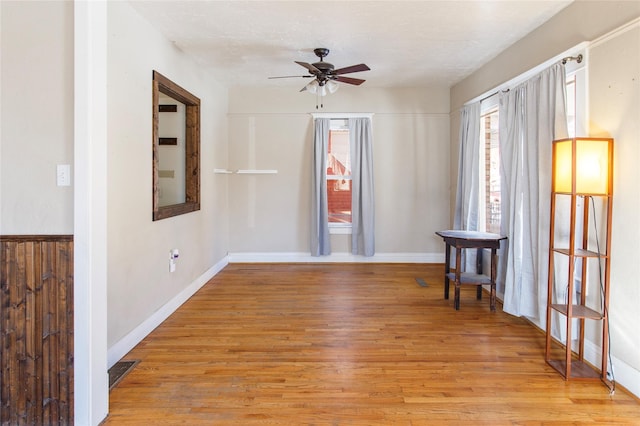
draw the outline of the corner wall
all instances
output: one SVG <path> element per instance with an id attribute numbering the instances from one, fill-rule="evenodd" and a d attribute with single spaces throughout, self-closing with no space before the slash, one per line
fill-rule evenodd
<path id="1" fill-rule="evenodd" d="M 108 297 L 108 330 L 109 364 L 113 363 L 143 337 L 138 333 L 151 330 L 170 313 L 166 306 L 187 298 L 211 277 L 225 260 L 228 250 L 228 214 L 226 185 L 215 181 L 212 171 L 215 164 L 226 161 L 227 151 L 227 90 L 215 81 L 211 74 L 198 66 L 158 32 L 126 2 L 108 2 L 108 155 L 107 245 Z M 152 222 L 152 70 L 158 71 L 201 99 L 201 207 L 199 211 Z M 176 272 L 169 272 L 169 251 L 176 248 L 180 251 Z"/>
<path id="2" fill-rule="evenodd" d="M 443 244 L 433 233 L 448 226 L 449 176 L 449 115 L 448 90 L 444 88 L 418 89 L 387 89 L 341 86 L 337 92 L 324 98 L 324 108 L 316 110 L 314 96 L 299 92 L 299 84 L 292 82 L 291 87 L 272 89 L 239 88 L 230 90 L 229 129 L 229 163 L 215 166 L 219 168 L 240 169 L 276 169 L 279 173 L 267 175 L 217 175 L 216 179 L 229 181 L 231 211 L 230 232 L 233 236 L 230 246 L 231 260 L 342 261 L 442 261 Z M 313 137 L 313 112 L 373 113 L 372 123 L 374 147 L 376 256 L 369 258 L 351 256 L 350 235 L 332 235 L 332 256 L 310 259 L 311 172 Z"/>
<path id="3" fill-rule="evenodd" d="M 640 341 L 636 328 L 640 322 L 640 286 L 637 279 L 640 275 L 640 224 L 637 219 L 640 208 L 640 170 L 638 166 L 640 159 L 640 60 L 640 17 L 633 26 L 595 43 L 589 50 L 589 136 L 614 138 L 614 179 L 610 290 L 610 305 L 609 310 L 612 354 L 619 362 L 614 361 L 614 371 L 621 384 L 640 396 Z M 626 380 L 633 374 L 637 378 L 632 384 Z"/>
<path id="4" fill-rule="evenodd" d="M 451 89 L 451 182 L 455 185 L 457 173 L 459 110 L 464 103 L 484 93 L 584 41 L 594 41 L 608 33 L 633 21 L 633 25 L 589 46 L 588 78 L 589 82 L 589 131 L 591 136 L 608 136 L 614 138 L 614 182 L 611 277 L 610 317 L 611 347 L 616 380 L 636 395 L 640 397 L 640 344 L 634 330 L 640 322 L 640 292 L 637 281 L 640 270 L 637 260 L 640 256 L 640 227 L 637 223 L 637 212 L 640 208 L 640 189 L 637 184 L 640 179 L 636 165 L 640 157 L 640 147 L 637 142 L 640 138 L 640 33 L 638 20 L 640 16 L 640 2 L 610 1 L 576 1 L 553 18 L 469 77 Z M 591 363 L 599 365 L 599 341 L 587 341 L 588 358 Z M 454 211 L 455 195 L 453 191 L 450 212 Z"/>

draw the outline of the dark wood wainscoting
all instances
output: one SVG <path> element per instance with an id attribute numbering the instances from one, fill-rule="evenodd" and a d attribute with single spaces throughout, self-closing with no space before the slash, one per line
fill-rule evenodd
<path id="1" fill-rule="evenodd" d="M 73 237 L 65 235 L 0 236 L 0 319 L 1 323 L 0 348 L 0 397 L 1 401 L 0 424 L 5 425 L 68 425 L 73 423 Z"/>

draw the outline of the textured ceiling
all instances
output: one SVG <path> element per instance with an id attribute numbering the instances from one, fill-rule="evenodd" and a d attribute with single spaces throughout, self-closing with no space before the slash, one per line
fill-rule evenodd
<path id="1" fill-rule="evenodd" d="M 408 87 L 442 85 L 454 85 L 567 6 L 572 0 L 497 1 L 352 1 L 130 1 L 136 10 L 182 50 L 192 56 L 221 82 L 229 86 L 302 87 L 308 80 L 294 78 L 268 80 L 268 76 L 303 75 L 308 71 L 292 61 L 296 60 L 311 63 L 318 61 L 312 50 L 317 47 L 330 48 L 330 54 L 325 60 L 339 68 L 365 62 L 372 71 L 347 75 L 368 80 L 365 85 L 373 87 Z"/>

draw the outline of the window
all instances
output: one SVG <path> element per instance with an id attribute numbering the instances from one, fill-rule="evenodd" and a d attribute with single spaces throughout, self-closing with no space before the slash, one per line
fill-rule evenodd
<path id="1" fill-rule="evenodd" d="M 566 109 L 568 129 L 568 133 L 569 137 L 575 137 L 576 133 L 576 75 L 572 74 L 571 76 L 567 76 L 566 83 Z"/>
<path id="2" fill-rule="evenodd" d="M 482 128 L 479 153 L 481 181 L 479 215 L 479 230 L 485 232 L 500 233 L 501 209 L 499 132 L 499 115 L 497 103 L 497 96 L 493 96 L 482 102 L 481 117 L 481 124 Z M 579 68 L 575 70 L 568 70 L 566 82 L 566 107 L 569 137 L 573 137 L 577 134 L 581 134 L 584 128 L 584 112 L 578 106 L 585 103 L 580 101 L 584 91 L 584 68 Z"/>
<path id="3" fill-rule="evenodd" d="M 328 219 L 330 228 L 347 228 L 351 226 L 352 198 L 352 185 L 349 130 L 347 120 L 339 119 L 332 119 L 329 136 L 326 171 L 327 181 Z"/>
<path id="4" fill-rule="evenodd" d="M 580 52 L 585 58 L 581 63 L 574 61 L 569 61 L 565 64 L 566 74 L 566 110 L 568 118 L 568 137 L 574 137 L 588 135 L 587 112 L 586 61 L 586 55 L 584 52 Z"/>
<path id="5" fill-rule="evenodd" d="M 482 130 L 480 136 L 480 147 L 479 152 L 481 180 L 484 184 L 480 188 L 481 195 L 480 200 L 479 225 L 480 231 L 495 233 L 500 233 L 501 207 L 499 132 L 499 115 L 497 103 L 497 95 L 489 99 L 483 104 L 481 114 L 481 122 Z"/>
<path id="6" fill-rule="evenodd" d="M 498 109 L 495 108 L 490 111 L 481 117 L 483 128 L 483 150 L 485 157 L 484 172 L 485 170 L 485 228 L 487 232 L 500 233 L 501 207 L 500 176 L 499 126 L 499 118 Z"/>
<path id="7" fill-rule="evenodd" d="M 329 134 L 327 162 L 326 169 L 327 181 L 328 216 L 330 225 L 334 224 L 351 225 L 352 184 L 350 152 L 349 131 L 344 120 L 333 120 Z"/>
<path id="8" fill-rule="evenodd" d="M 314 149 L 324 149 L 324 155 L 316 155 L 314 150 L 313 176 L 312 227 L 319 232 L 312 235 L 311 248 L 312 255 L 324 255 L 330 252 L 327 234 L 351 234 L 352 254 L 361 254 L 371 257 L 375 251 L 374 244 L 374 218 L 372 117 L 372 113 L 314 113 Z M 354 201 L 353 197 L 356 194 L 360 194 Z"/>

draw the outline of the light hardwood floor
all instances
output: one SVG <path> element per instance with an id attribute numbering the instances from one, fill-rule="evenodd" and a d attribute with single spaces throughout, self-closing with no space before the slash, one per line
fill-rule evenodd
<path id="1" fill-rule="evenodd" d="M 110 393 L 110 414 L 104 425 L 140 424 L 233 425 L 263 424 L 296 425 L 368 425 L 381 424 L 426 425 L 449 424 L 499 425 L 640 424 L 640 402 L 619 388 L 613 397 L 601 382 L 581 381 L 566 382 L 544 362 L 544 334 L 526 321 L 503 313 L 499 304 L 495 313 L 490 312 L 486 294 L 482 301 L 475 300 L 475 288 L 463 288 L 460 312 L 453 309 L 453 300 L 443 300 L 442 265 L 400 264 L 230 264 L 124 358 L 142 360 Z M 421 287 L 415 278 L 422 278 L 429 286 Z"/>

